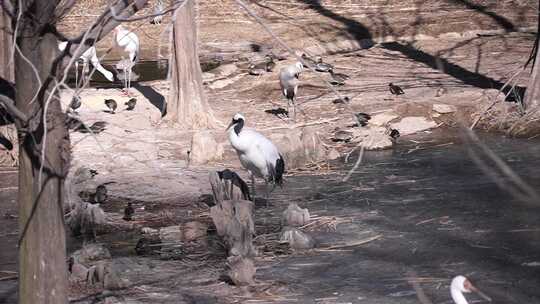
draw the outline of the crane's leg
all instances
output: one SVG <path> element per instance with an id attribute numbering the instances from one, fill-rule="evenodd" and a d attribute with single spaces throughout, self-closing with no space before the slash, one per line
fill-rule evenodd
<path id="1" fill-rule="evenodd" d="M 268 182 L 269 181 L 265 180 L 265 188 L 266 204 L 267 209 L 269 206 L 269 194 L 270 194 Z"/>
<path id="2" fill-rule="evenodd" d="M 130 65 L 128 72 L 128 84 L 127 95 L 129 96 L 130 93 L 129 93 L 131 85 L 131 79 L 132 69 L 132 65 Z"/>
<path id="3" fill-rule="evenodd" d="M 124 73 L 123 86 L 124 84 L 124 93 L 126 93 L 127 85 L 127 69 L 124 67 L 123 71 Z"/>
<path id="4" fill-rule="evenodd" d="M 75 61 L 75 89 L 77 90 L 79 87 L 78 79 L 79 67 L 78 61 L 79 60 Z"/>
<path id="5" fill-rule="evenodd" d="M 255 197 L 256 193 L 255 186 L 255 179 L 254 175 L 250 172 L 249 172 L 251 177 L 252 187 L 252 199 L 254 206 L 255 204 Z"/>

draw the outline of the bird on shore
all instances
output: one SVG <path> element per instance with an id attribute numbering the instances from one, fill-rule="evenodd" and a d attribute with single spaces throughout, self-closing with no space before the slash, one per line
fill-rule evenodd
<path id="1" fill-rule="evenodd" d="M 396 129 L 390 128 L 389 133 L 389 137 L 390 135 L 391 139 L 394 143 L 398 141 L 397 140 L 400 136 L 400 132 Z"/>
<path id="2" fill-rule="evenodd" d="M 233 185 L 238 187 L 241 191 L 243 199 L 251 201 L 251 197 L 249 192 L 249 188 L 246 182 L 235 172 L 228 169 L 226 169 L 222 171 L 217 171 L 218 177 L 219 175 L 220 180 L 227 180 L 231 182 L 231 194 L 232 196 L 232 191 Z"/>
<path id="3" fill-rule="evenodd" d="M 371 116 L 369 114 L 365 113 L 356 113 L 355 116 L 357 120 L 359 126 L 363 127 L 367 125 L 369 120 L 371 119 Z"/>
<path id="4" fill-rule="evenodd" d="M 69 107 L 74 111 L 81 107 L 81 103 L 82 105 L 80 96 L 76 95 L 74 95 L 70 103 Z"/>
<path id="5" fill-rule="evenodd" d="M 292 105 L 293 111 L 293 121 L 295 121 L 296 111 L 295 101 L 298 89 L 299 83 L 299 76 L 303 69 L 303 64 L 300 62 L 296 62 L 295 64 L 284 67 L 280 70 L 279 78 L 280 82 L 280 86 L 283 94 L 287 101 L 287 112 L 290 113 L 289 107 Z"/>
<path id="6" fill-rule="evenodd" d="M 348 96 L 344 96 L 346 97 L 334 99 L 332 102 L 334 104 L 342 104 L 350 102 L 350 98 Z"/>
<path id="7" fill-rule="evenodd" d="M 136 98 L 132 98 L 130 99 L 124 104 L 128 107 L 124 110 L 130 111 L 134 110 L 135 106 L 136 106 L 137 100 Z"/>
<path id="8" fill-rule="evenodd" d="M 82 83 L 84 84 L 86 81 L 86 74 L 85 72 L 88 68 L 88 63 L 91 63 L 93 67 L 103 75 L 108 81 L 112 82 L 114 81 L 114 77 L 113 73 L 104 68 L 100 63 L 99 59 L 97 55 L 96 47 L 92 46 L 86 50 L 78 59 L 82 61 L 83 65 Z M 78 61 L 79 60 L 75 61 L 75 66 L 76 88 L 80 87 L 79 86 L 78 75 Z M 64 51 L 68 45 L 68 41 L 62 41 L 64 42 L 59 42 L 58 47 L 60 51 Z"/>
<path id="9" fill-rule="evenodd" d="M 85 127 L 79 122 L 79 125 L 74 130 L 82 133 L 90 133 L 90 131 L 95 134 L 98 134 L 102 132 L 106 129 L 106 124 L 108 124 L 104 121 L 98 121 L 96 122 L 95 122 L 87 128 Z"/>
<path id="10" fill-rule="evenodd" d="M 283 158 L 274 144 L 266 137 L 254 130 L 244 127 L 245 123 L 245 117 L 238 112 L 233 118 L 227 129 L 229 140 L 232 146 L 236 151 L 242 165 L 248 172 L 251 178 L 252 186 L 252 198 L 255 203 L 255 176 L 264 179 L 266 188 L 266 202 L 268 207 L 268 201 L 269 193 L 274 190 L 276 185 L 282 187 L 283 181 L 283 175 L 285 171 L 285 163 Z M 269 191 L 268 186 L 269 183 L 273 183 L 273 188 Z"/>
<path id="11" fill-rule="evenodd" d="M 124 64 L 123 64 L 122 68 L 124 72 L 124 89 L 125 94 L 129 96 L 129 90 L 131 86 L 131 76 L 133 67 L 139 59 L 140 46 L 139 37 L 134 33 L 127 29 L 122 25 L 118 25 L 114 30 L 114 41 L 117 47 L 121 49 L 123 53 L 128 55 L 127 63 L 123 59 Z M 124 59 L 123 54 L 122 57 Z"/>
<path id="12" fill-rule="evenodd" d="M 153 17 L 151 21 L 149 22 L 152 24 L 158 25 L 161 24 L 163 18 L 164 6 L 163 1 L 161 0 L 157 0 L 154 9 L 154 14 L 157 16 Z M 156 14 L 161 14 L 159 15 Z"/>
<path id="13" fill-rule="evenodd" d="M 102 203 L 106 201 L 108 196 L 108 192 L 106 186 L 102 184 L 97 186 L 95 192 L 93 199 L 93 202 L 96 203 Z"/>
<path id="14" fill-rule="evenodd" d="M 393 84 L 394 83 L 389 83 L 389 89 L 391 93 L 391 94 L 396 95 L 400 95 L 405 94 L 401 87 L 398 86 Z"/>
<path id="15" fill-rule="evenodd" d="M 104 102 L 107 107 L 108 108 L 110 109 L 110 113 L 113 114 L 115 114 L 115 110 L 117 109 L 117 102 L 113 99 L 105 99 Z"/>
<path id="16" fill-rule="evenodd" d="M 275 66 L 276 65 L 272 56 L 268 55 L 266 55 L 265 58 L 266 61 L 265 66 L 266 72 L 271 72 Z"/>
<path id="17" fill-rule="evenodd" d="M 308 56 L 307 54 L 303 53 L 301 56 L 302 60 L 306 63 L 309 65 L 307 66 L 314 68 L 317 62 L 317 61 Z"/>
<path id="18" fill-rule="evenodd" d="M 465 277 L 461 275 L 457 275 L 459 276 L 454 277 L 452 281 L 450 286 L 451 296 L 453 300 L 456 304 L 467 304 L 469 303 L 466 299 L 463 293 L 467 293 L 476 292 L 480 296 L 486 300 L 490 302 L 492 301 L 490 297 L 485 294 L 477 288 Z"/>
<path id="19" fill-rule="evenodd" d="M 333 69 L 333 65 L 323 62 L 323 61 L 322 57 L 319 57 L 315 65 L 315 70 L 319 72 L 328 72 Z"/>
<path id="20" fill-rule="evenodd" d="M 132 219 L 132 217 L 135 211 L 133 207 L 131 202 L 128 202 L 127 205 L 124 210 L 124 215 L 123 220 L 127 221 L 131 221 Z"/>
<path id="21" fill-rule="evenodd" d="M 335 73 L 333 69 L 331 69 L 327 72 L 329 72 L 331 76 L 331 81 L 329 82 L 333 85 L 344 85 L 346 80 L 349 79 L 349 76 L 345 74 L 341 73 Z"/>

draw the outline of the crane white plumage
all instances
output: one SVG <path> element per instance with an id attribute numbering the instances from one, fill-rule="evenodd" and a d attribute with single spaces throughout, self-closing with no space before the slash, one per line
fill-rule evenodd
<path id="1" fill-rule="evenodd" d="M 96 47 L 92 46 L 86 50 L 79 58 L 83 63 L 83 75 L 82 79 L 83 85 L 86 80 L 85 78 L 86 74 L 85 73 L 89 63 L 91 63 L 93 67 L 103 75 L 106 79 L 110 81 L 114 81 L 114 77 L 113 73 L 104 68 L 100 63 L 99 59 L 97 55 Z M 58 47 L 60 51 L 64 51 L 66 48 L 68 43 L 67 41 L 59 42 Z M 75 61 L 76 75 L 76 85 L 78 89 L 78 61 Z"/>
<path id="2" fill-rule="evenodd" d="M 279 77 L 281 89 L 283 94 L 287 100 L 287 112 L 288 111 L 291 104 L 293 108 L 293 121 L 295 121 L 296 112 L 296 108 L 295 101 L 298 89 L 299 83 L 299 76 L 303 69 L 303 65 L 301 62 L 297 62 L 294 64 L 283 67 L 280 71 Z"/>
<path id="3" fill-rule="evenodd" d="M 133 67 L 138 60 L 139 60 L 140 44 L 138 36 L 134 33 L 127 29 L 122 25 L 118 25 L 114 30 L 114 40 L 117 47 L 121 49 L 124 54 L 122 54 L 123 61 L 125 62 L 124 56 L 127 52 L 128 56 L 129 62 L 123 66 L 124 74 L 124 87 L 128 96 L 131 83 L 131 75 Z"/>
<path id="4" fill-rule="evenodd" d="M 450 289 L 452 298 L 456 304 L 469 304 L 465 297 L 463 293 L 469 293 L 474 291 L 483 298 L 491 303 L 491 298 L 485 294 L 477 288 L 465 277 L 461 275 L 457 275 L 459 276 L 454 277 L 451 283 Z"/>
<path id="5" fill-rule="evenodd" d="M 243 167 L 247 170 L 250 175 L 252 183 L 252 194 L 253 201 L 255 196 L 255 176 L 264 179 L 266 188 L 267 204 L 268 206 L 268 197 L 269 193 L 268 186 L 269 182 L 274 183 L 274 189 L 276 185 L 282 186 L 285 167 L 284 159 L 274 144 L 267 138 L 253 129 L 245 128 L 245 117 L 239 113 L 236 113 L 227 129 L 229 139 L 233 147 L 236 151 Z"/>

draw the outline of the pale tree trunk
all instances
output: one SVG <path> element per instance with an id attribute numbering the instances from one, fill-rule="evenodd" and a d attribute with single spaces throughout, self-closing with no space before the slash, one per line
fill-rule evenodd
<path id="1" fill-rule="evenodd" d="M 21 54 L 16 53 L 15 60 L 16 106 L 28 119 L 28 123 L 18 122 L 20 147 L 19 166 L 19 188 L 18 195 L 20 232 L 22 239 L 19 250 L 19 304 L 48 303 L 67 303 L 68 287 L 66 257 L 66 250 L 63 208 L 63 182 L 67 174 L 70 154 L 69 137 L 65 124 L 65 115 L 62 111 L 58 99 L 54 97 L 49 105 L 46 117 L 46 131 L 43 117 L 43 108 L 53 84 L 51 80 L 57 69 L 53 64 L 53 59 L 58 55 L 56 39 L 54 35 L 45 31 L 46 26 L 54 23 L 54 12 L 59 0 L 21 0 L 25 11 L 20 21 L 17 43 L 23 54 L 37 70 L 43 87 L 40 87 L 31 65 L 24 60 Z M 45 159 L 41 164 L 41 148 L 45 145 Z M 30 103 L 38 91 L 36 101 Z M 44 166 L 39 180 L 41 165 Z M 46 141 L 44 141 L 44 132 L 46 132 Z"/>
<path id="2" fill-rule="evenodd" d="M 535 109 L 540 105 L 540 53 L 538 50 L 535 57 L 534 64 L 531 75 L 525 94 L 523 103 L 526 110 Z M 536 47 L 538 47 L 538 38 L 536 42 L 537 43 Z"/>
<path id="3" fill-rule="evenodd" d="M 183 7 L 175 12 L 175 18 L 173 26 L 171 57 L 171 89 L 167 104 L 167 116 L 169 120 L 176 122 L 185 127 L 193 129 L 215 128 L 217 124 L 203 90 L 202 81 L 202 73 L 198 56 L 197 35 L 197 28 L 195 4 L 195 0 L 186 0 L 187 2 Z"/>
<path id="4" fill-rule="evenodd" d="M 14 81 L 14 65 L 13 61 L 10 65 L 8 65 L 10 56 L 12 43 L 12 39 L 10 23 L 10 18 L 0 5 L 0 70 L 0 77 L 10 82 Z"/>

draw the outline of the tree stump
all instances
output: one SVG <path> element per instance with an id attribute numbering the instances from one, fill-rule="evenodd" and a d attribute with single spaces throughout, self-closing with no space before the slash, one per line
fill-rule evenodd
<path id="1" fill-rule="evenodd" d="M 298 227 L 306 225 L 309 221 L 310 217 L 308 209 L 304 209 L 299 207 L 296 203 L 290 203 L 287 209 L 283 212 L 281 220 L 281 226 L 289 226 Z"/>
<path id="2" fill-rule="evenodd" d="M 238 176 L 238 174 L 228 169 L 222 170 L 224 171 L 211 172 L 209 176 L 210 182 L 212 189 L 215 203 L 217 204 L 222 202 L 226 200 L 251 200 L 249 192 L 249 188 L 247 184 Z"/>
<path id="3" fill-rule="evenodd" d="M 210 215 L 216 227 L 218 235 L 223 238 L 228 249 L 230 255 L 249 257 L 255 255 L 255 250 L 252 243 L 252 236 L 254 233 L 254 224 L 252 216 L 253 205 L 252 202 L 243 200 L 226 200 L 210 208 Z"/>

